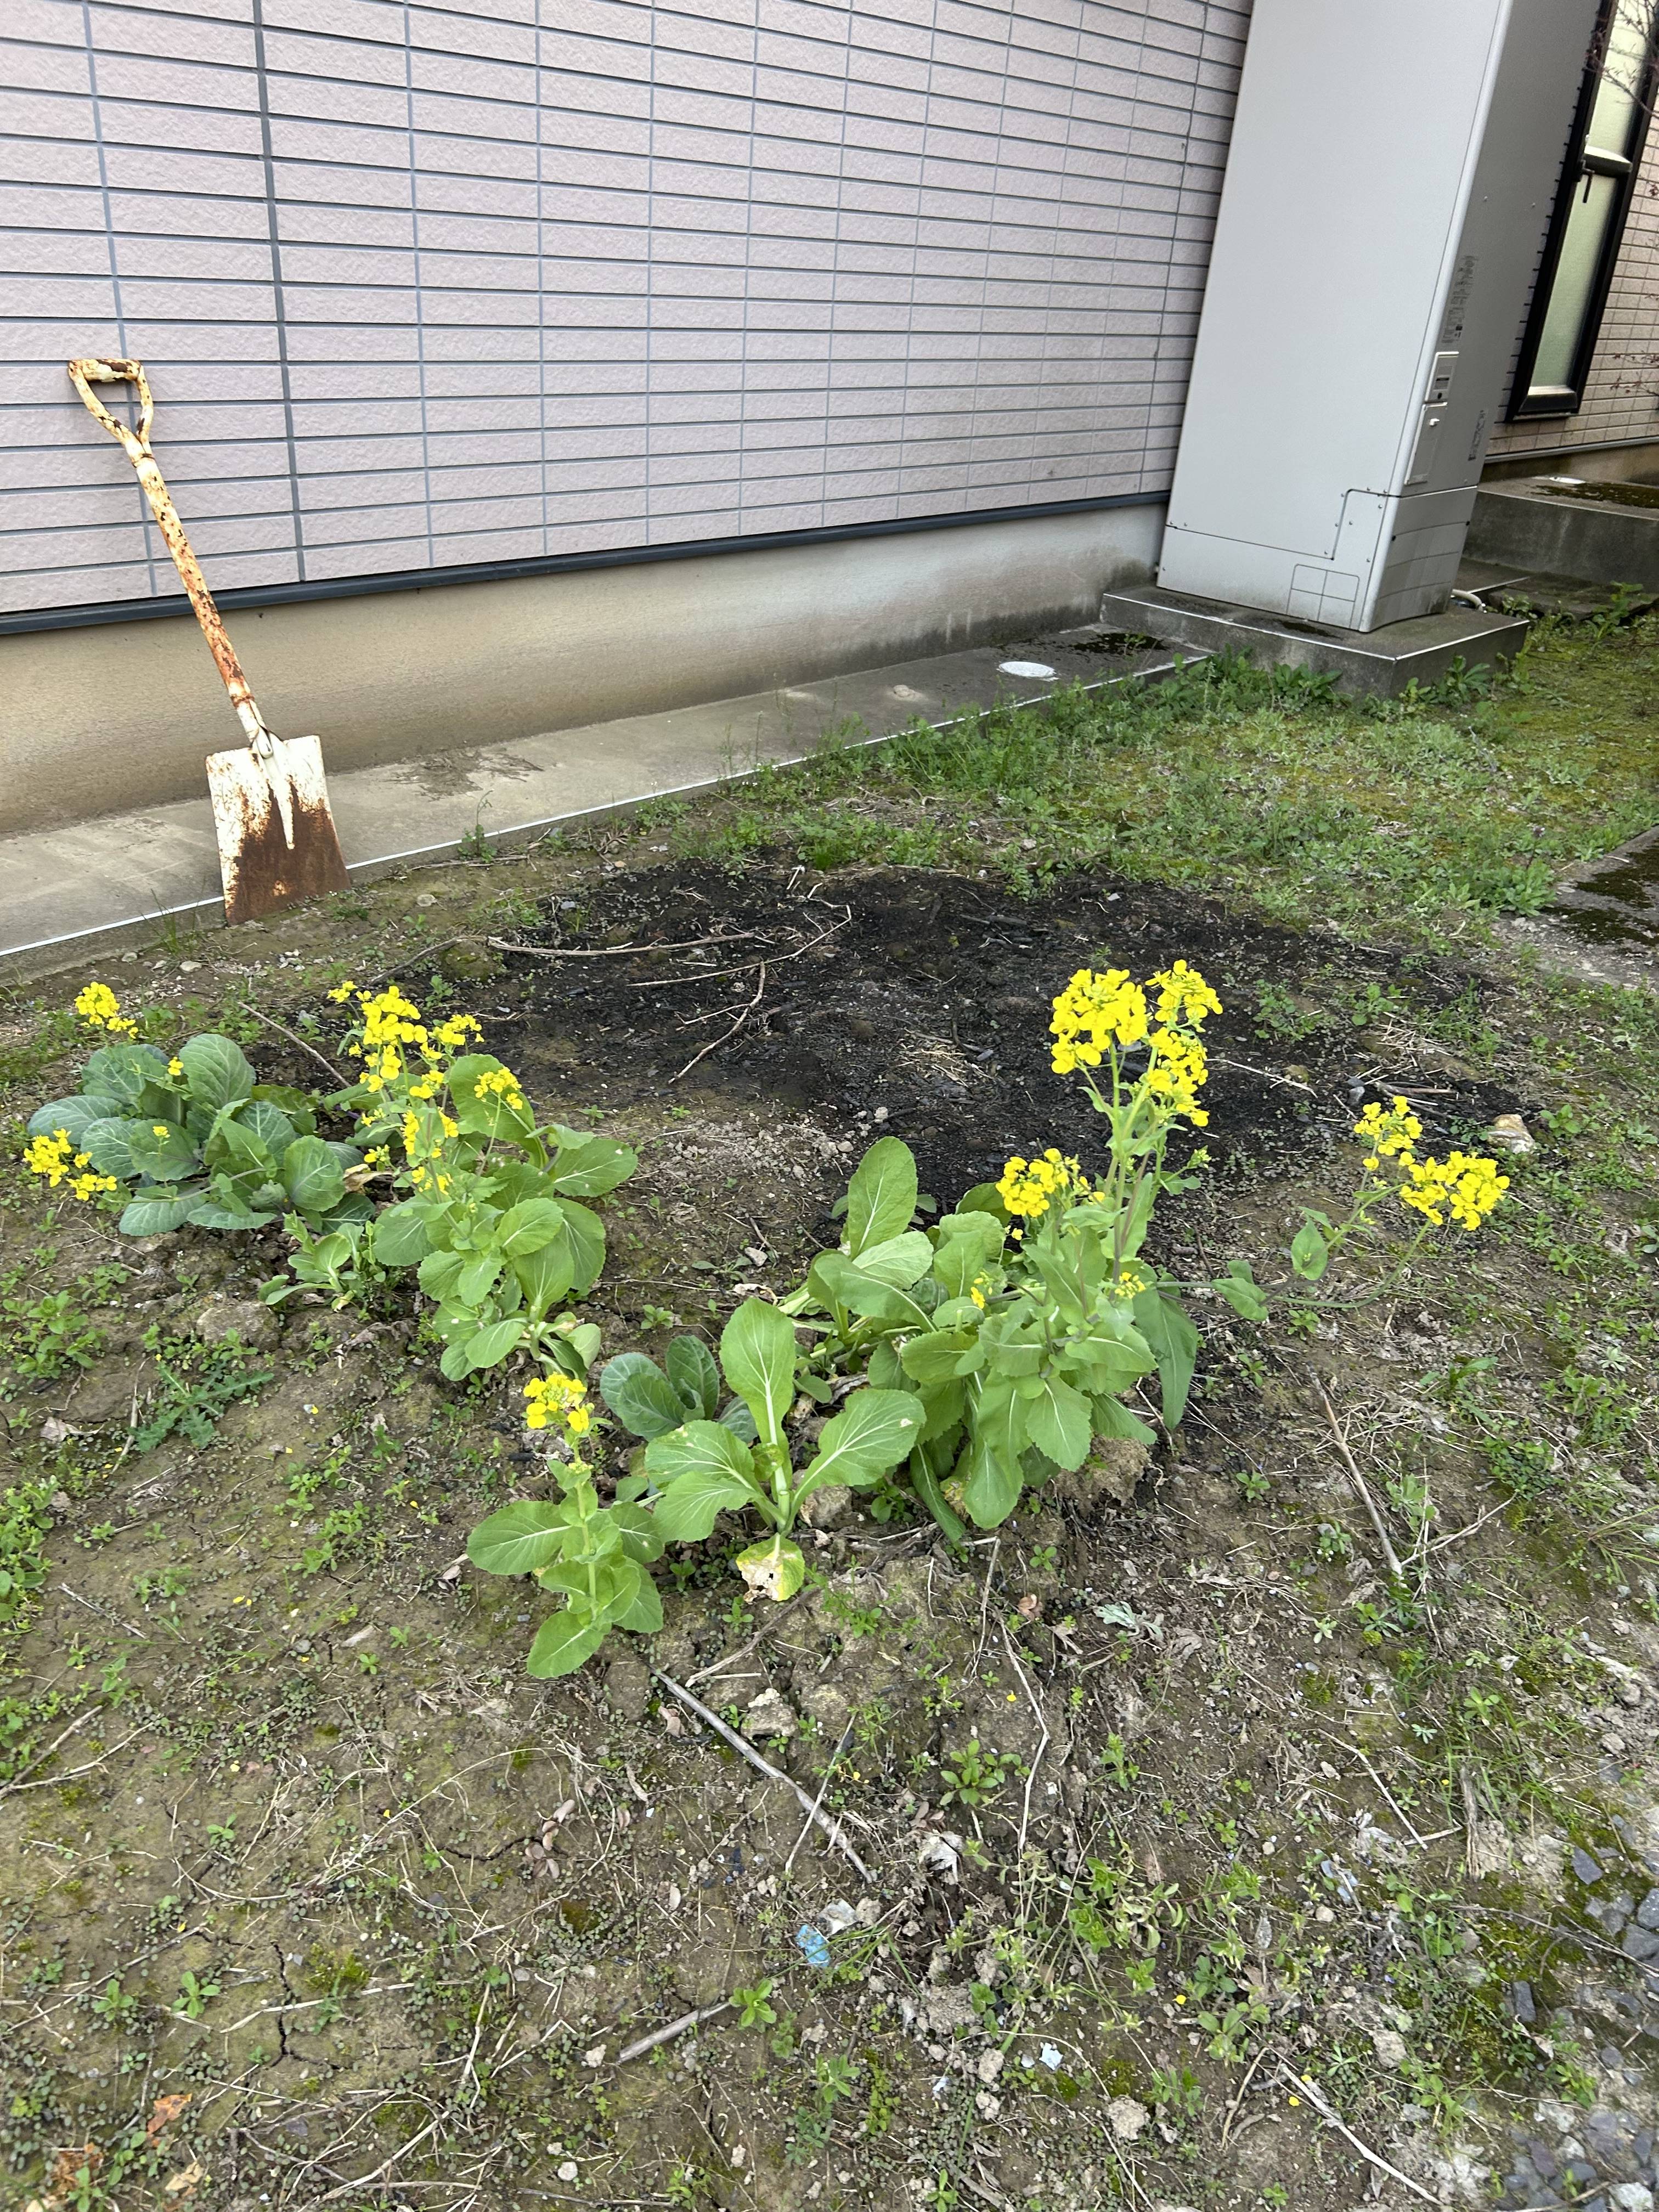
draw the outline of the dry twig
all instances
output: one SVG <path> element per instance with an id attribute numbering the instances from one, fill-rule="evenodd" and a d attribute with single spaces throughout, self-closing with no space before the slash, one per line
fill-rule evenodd
<path id="1" fill-rule="evenodd" d="M 343 1073 L 324 1055 L 283 1024 L 250 1005 L 246 1010 L 258 1020 L 283 1036 L 314 1060 L 342 1087 L 349 1087 L 354 1079 Z"/>
<path id="2" fill-rule="evenodd" d="M 1354 1459 L 1328 1397 L 1321 1388 L 1319 1395 L 1340 1453 L 1354 1488 L 1370 1520 L 1392 1578 L 1397 1582 L 1404 1581 L 1404 1569 L 1386 1530 L 1378 1509 Z"/>
<path id="3" fill-rule="evenodd" d="M 655 1679 L 757 1771 L 791 1791 L 811 1821 L 820 1827 L 834 1846 L 841 1850 L 865 1881 L 873 1887 L 877 1879 L 848 1840 L 839 1823 L 823 1813 L 789 1776 L 766 1760 L 750 1742 L 672 1678 L 658 1671 Z"/>
<path id="4" fill-rule="evenodd" d="M 1433 2205 L 1441 2201 L 1363 2142 L 1340 2118 L 1309 2076 L 1296 2075 L 1281 2061 L 1279 2077 L 1295 2094 L 1304 2095 L 1316 2113 L 1344 2137 L 1357 2152 L 1376 2170 L 1400 2184 L 1418 2197 Z"/>
<path id="5" fill-rule="evenodd" d="M 704 1046 L 671 1080 L 671 1085 L 677 1084 L 706 1057 L 723 1045 L 737 1034 L 759 1004 L 764 991 L 768 964 L 763 961 L 760 964 L 758 981 L 754 995 L 738 1014 L 738 1018 L 722 1035 Z"/>
<path id="6" fill-rule="evenodd" d="M 677 2038 L 679 2034 L 732 2008 L 732 1999 L 724 1999 L 714 2004 L 691 2011 L 628 2045 L 618 2055 L 617 2064 L 624 2064 Z"/>

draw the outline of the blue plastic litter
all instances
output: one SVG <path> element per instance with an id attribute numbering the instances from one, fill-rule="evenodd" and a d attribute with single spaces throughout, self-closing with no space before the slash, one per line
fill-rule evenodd
<path id="1" fill-rule="evenodd" d="M 820 1930 L 810 1924 L 803 1924 L 798 1931 L 795 1941 L 804 1954 L 809 1965 L 817 1969 L 828 1969 L 832 1962 L 829 1940 Z"/>

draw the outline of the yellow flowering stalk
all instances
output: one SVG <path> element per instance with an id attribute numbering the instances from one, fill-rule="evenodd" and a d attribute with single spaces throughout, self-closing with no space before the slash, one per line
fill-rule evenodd
<path id="1" fill-rule="evenodd" d="M 568 1443 L 568 1458 L 550 1457 L 547 1464 L 562 1494 L 556 1500 L 521 1499 L 502 1507 L 472 1531 L 466 1548 L 472 1563 L 488 1573 L 518 1576 L 528 1573 L 562 1602 L 540 1626 L 527 1656 L 527 1670 L 533 1677 L 559 1677 L 574 1671 L 603 1644 L 613 1626 L 649 1635 L 662 1626 L 661 1601 L 647 1570 L 665 1547 L 652 1514 L 637 1502 L 648 1485 L 644 1474 L 622 1478 L 610 1505 L 601 1505 L 580 1444 L 592 1425 L 586 1385 L 567 1373 L 548 1370 L 524 1385 L 526 1426 L 533 1431 L 556 1430 Z"/>
<path id="2" fill-rule="evenodd" d="M 1405 1266 L 1431 1229 L 1444 1226 L 1449 1218 L 1467 1232 L 1476 1231 L 1496 1208 L 1510 1183 L 1492 1158 L 1455 1150 L 1443 1161 L 1432 1156 L 1419 1158 L 1416 1149 L 1423 1127 L 1405 1095 L 1395 1094 L 1386 1106 L 1376 1100 L 1366 1105 L 1352 1130 L 1366 1147 L 1363 1161 L 1364 1176 L 1347 1218 L 1337 1224 L 1318 1209 L 1304 1208 L 1304 1224 L 1289 1248 L 1293 1272 L 1305 1281 L 1318 1281 L 1340 1247 L 1359 1231 L 1370 1228 L 1380 1207 L 1392 1196 L 1420 1218 L 1421 1227 L 1397 1264 Z"/>
<path id="3" fill-rule="evenodd" d="M 74 1003 L 76 1010 L 88 1027 L 113 1035 L 135 1035 L 138 1027 L 136 1021 L 122 1014 L 117 996 L 106 983 L 93 981 L 88 983 L 78 994 Z"/>
<path id="4" fill-rule="evenodd" d="M 560 1299 L 587 1291 L 604 1262 L 603 1224 L 578 1199 L 609 1191 L 634 1171 L 635 1154 L 609 1139 L 537 1121 L 515 1071 L 474 1047 L 483 1032 L 476 1018 L 461 1013 L 433 1022 L 395 983 L 374 992 L 347 981 L 330 993 L 336 1004 L 351 1008 L 351 1025 L 341 1049 L 361 1066 L 360 1080 L 330 1103 L 356 1109 L 367 1158 L 401 1195 L 374 1224 L 368 1248 L 378 1266 L 419 1268 L 422 1290 L 432 1302 L 428 1324 L 442 1342 L 441 1370 L 453 1380 L 526 1352 L 543 1361 L 577 1350 L 585 1364 L 589 1327 L 553 1310 Z M 548 1425 L 558 1407 L 543 1391 L 530 1399 L 526 1414 L 532 1428 Z M 566 1430 L 579 1435 L 586 1416 L 573 1400 Z"/>
<path id="5" fill-rule="evenodd" d="M 50 1134 L 36 1136 L 25 1148 L 23 1158 L 27 1168 L 44 1177 L 51 1189 L 65 1183 L 74 1198 L 87 1201 L 102 1192 L 118 1188 L 116 1177 L 88 1171 L 92 1165 L 88 1153 L 76 1152 L 67 1131 L 60 1128 Z"/>

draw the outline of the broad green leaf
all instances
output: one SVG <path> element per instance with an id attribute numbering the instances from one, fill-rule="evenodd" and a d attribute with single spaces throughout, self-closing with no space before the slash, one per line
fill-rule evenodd
<path id="1" fill-rule="evenodd" d="M 642 1505 L 619 1498 L 607 1511 L 606 1519 L 618 1531 L 623 1550 L 629 1557 L 643 1563 L 653 1560 L 662 1554 L 665 1540 L 653 1513 Z"/>
<path id="2" fill-rule="evenodd" d="M 441 1301 L 451 1297 L 459 1276 L 467 1261 L 467 1255 L 457 1252 L 429 1252 L 419 1265 L 417 1278 L 421 1289 L 432 1297 Z"/>
<path id="3" fill-rule="evenodd" d="M 494 1252 L 485 1252 L 465 1259 L 455 1279 L 450 1295 L 459 1304 L 471 1307 L 479 1306 L 495 1286 L 501 1272 L 501 1261 Z"/>
<path id="4" fill-rule="evenodd" d="M 743 1398 L 753 1415 L 761 1440 L 769 1445 L 776 1445 L 794 1395 L 796 1344 L 793 1324 L 773 1306 L 751 1297 L 738 1306 L 726 1324 L 720 1340 L 720 1364 L 728 1384 Z"/>
<path id="5" fill-rule="evenodd" d="M 865 1273 L 861 1267 L 836 1250 L 818 1254 L 809 1273 L 808 1284 L 813 1296 L 824 1305 L 882 1320 L 903 1322 L 917 1327 L 927 1326 L 927 1309 L 907 1291 Z"/>
<path id="6" fill-rule="evenodd" d="M 634 1632 L 650 1635 L 659 1632 L 663 1626 L 663 1613 L 660 1595 L 649 1577 L 641 1571 L 637 1592 L 627 1607 L 616 1615 L 615 1626 Z"/>
<path id="7" fill-rule="evenodd" d="M 325 1142 L 313 1135 L 296 1138 L 282 1156 L 282 1180 L 293 1206 L 302 1213 L 319 1214 L 328 1212 L 344 1195 L 343 1175 L 339 1162 Z"/>
<path id="8" fill-rule="evenodd" d="M 604 1226 L 597 1215 L 574 1200 L 565 1198 L 558 1201 L 562 1210 L 573 1260 L 572 1291 L 580 1297 L 597 1280 L 605 1263 L 605 1243 Z"/>
<path id="9" fill-rule="evenodd" d="M 915 1208 L 918 1192 L 916 1166 L 912 1152 L 900 1139 L 889 1136 L 877 1140 L 866 1152 L 852 1178 L 848 1189 L 846 1220 L 848 1246 L 852 1257 L 858 1258 L 866 1249 L 896 1237 L 908 1229 Z"/>
<path id="10" fill-rule="evenodd" d="M 371 1233 L 371 1249 L 376 1262 L 394 1269 L 419 1264 L 431 1251 L 426 1203 L 420 1200 L 408 1200 L 388 1207 L 376 1217 Z"/>
<path id="11" fill-rule="evenodd" d="M 899 1288 L 908 1287 L 928 1272 L 934 1257 L 933 1248 L 924 1231 L 910 1231 L 881 1243 L 869 1245 L 859 1253 L 856 1263 L 860 1272 Z"/>
<path id="12" fill-rule="evenodd" d="M 664 1356 L 667 1375 L 689 1415 L 713 1419 L 719 1409 L 720 1377 L 714 1356 L 702 1340 L 688 1333 L 672 1340 Z"/>
<path id="13" fill-rule="evenodd" d="M 799 1545 L 780 1534 L 766 1539 L 736 1555 L 733 1563 L 752 1593 L 781 1602 L 793 1596 L 802 1587 L 806 1565 Z"/>
<path id="14" fill-rule="evenodd" d="M 523 1292 L 526 1310 L 532 1319 L 540 1319 L 552 1304 L 566 1295 L 571 1287 L 572 1260 L 569 1241 L 562 1228 L 560 1236 L 532 1254 L 514 1257 L 511 1262 L 512 1271 Z"/>
<path id="15" fill-rule="evenodd" d="M 1105 1396 L 1094 1399 L 1094 1426 L 1097 1434 L 1105 1437 L 1131 1439 L 1154 1449 L 1158 1442 L 1156 1432 L 1115 1397 Z"/>
<path id="16" fill-rule="evenodd" d="M 199 1156 L 197 1146 L 183 1127 L 166 1122 L 145 1123 L 128 1121 L 128 1147 L 135 1170 L 144 1182 L 175 1184 L 190 1176 L 198 1164 Z"/>
<path id="17" fill-rule="evenodd" d="M 1006 1226 L 1011 1219 L 995 1182 L 986 1182 L 970 1188 L 957 1202 L 955 1211 L 958 1216 L 982 1212 L 991 1214 Z"/>
<path id="18" fill-rule="evenodd" d="M 501 1137 L 511 1139 L 533 1132 L 536 1120 L 526 1102 L 513 1108 L 500 1093 L 489 1090 L 480 1098 L 476 1089 L 482 1076 L 501 1072 L 503 1064 L 489 1054 L 473 1054 L 462 1056 L 450 1065 L 447 1079 L 453 1115 L 462 1133 L 489 1139 Z M 522 1102 L 522 1090 L 515 1086 Z"/>
<path id="19" fill-rule="evenodd" d="M 945 1382 L 958 1376 L 960 1358 L 974 1341 L 970 1331 L 939 1331 L 911 1336 L 903 1346 L 899 1357 L 905 1374 L 925 1388 Z"/>
<path id="20" fill-rule="evenodd" d="M 608 1360 L 599 1374 L 599 1393 L 609 1407 L 634 1435 L 650 1440 L 679 1429 L 686 1421 L 688 1409 L 665 1375 L 647 1355 L 638 1352 L 623 1352 Z"/>
<path id="21" fill-rule="evenodd" d="M 490 1574 L 510 1576 L 532 1572 L 560 1554 L 570 1521 L 563 1501 L 517 1500 L 500 1509 L 473 1529 L 467 1541 L 467 1555 L 473 1564 Z"/>
<path id="22" fill-rule="evenodd" d="M 984 1212 L 949 1217 L 939 1226 L 939 1242 L 933 1260 L 933 1273 L 950 1298 L 965 1297 L 982 1275 L 990 1278 L 994 1286 L 1001 1282 L 1001 1269 L 998 1263 L 1006 1239 L 1002 1225 L 994 1216 Z"/>
<path id="23" fill-rule="evenodd" d="M 525 1326 L 520 1319 L 514 1317 L 495 1322 L 479 1329 L 467 1345 L 469 1371 L 477 1371 L 495 1364 L 507 1357 L 521 1342 Z"/>
<path id="24" fill-rule="evenodd" d="M 1269 1307 L 1247 1262 L 1234 1261 L 1225 1276 L 1215 1279 L 1212 1286 L 1218 1296 L 1243 1320 L 1261 1322 L 1268 1317 Z"/>
<path id="25" fill-rule="evenodd" d="M 866 1388 L 855 1392 L 821 1432 L 818 1450 L 799 1482 L 798 1498 L 819 1487 L 832 1485 L 872 1486 L 908 1455 L 921 1436 L 924 1410 L 920 1400 L 906 1392 Z"/>
<path id="26" fill-rule="evenodd" d="M 276 1212 L 263 1212 L 252 1209 L 239 1211 L 211 1199 L 204 1199 L 195 1203 L 186 1218 L 191 1225 L 223 1231 L 240 1231 L 264 1226 L 280 1217 Z"/>
<path id="27" fill-rule="evenodd" d="M 136 1197 L 124 1210 L 118 1225 L 121 1233 L 135 1237 L 144 1237 L 167 1233 L 181 1226 L 190 1218 L 198 1201 L 197 1194 L 173 1196 L 144 1194 Z"/>
<path id="28" fill-rule="evenodd" d="M 26 1133 L 31 1137 L 51 1136 L 61 1131 L 66 1133 L 76 1149 L 82 1149 L 81 1140 L 83 1132 L 91 1123 L 111 1117 L 112 1101 L 107 1098 L 79 1095 L 43 1105 L 28 1119 Z"/>
<path id="29" fill-rule="evenodd" d="M 565 1230 L 565 1210 L 556 1199 L 543 1197 L 519 1202 L 504 1212 L 495 1224 L 495 1240 L 502 1255 L 509 1259 L 534 1253 L 560 1237 Z"/>
<path id="30" fill-rule="evenodd" d="M 1305 1220 L 1289 1247 L 1289 1255 L 1293 1269 L 1299 1278 L 1307 1281 L 1318 1281 L 1326 1272 L 1329 1260 L 1328 1241 L 1318 1226 L 1311 1220 Z"/>
<path id="31" fill-rule="evenodd" d="M 471 1326 L 469 1322 L 447 1342 L 440 1360 L 440 1370 L 446 1378 L 453 1381 L 462 1380 L 471 1370 L 470 1350 L 471 1338 L 478 1332 Z"/>
<path id="32" fill-rule="evenodd" d="M 575 1672 L 603 1644 L 611 1624 L 604 1619 L 595 1622 L 572 1606 L 547 1618 L 539 1628 L 526 1661 L 526 1673 L 538 1679 L 556 1679 Z"/>
<path id="33" fill-rule="evenodd" d="M 562 1368 L 580 1378 L 585 1376 L 601 1347 L 602 1333 L 598 1324 L 584 1322 L 568 1328 L 562 1340 L 562 1347 L 556 1352 Z"/>
<path id="34" fill-rule="evenodd" d="M 1028 1439 L 1060 1468 L 1077 1469 L 1087 1455 L 1093 1431 L 1088 1400 L 1056 1375 L 1047 1372 L 1036 1378 L 1039 1387 L 1036 1396 L 1026 1399 L 1024 1409 Z"/>
<path id="35" fill-rule="evenodd" d="M 139 1171 L 132 1151 L 133 1139 L 145 1133 L 149 1126 L 123 1119 L 108 1118 L 90 1122 L 83 1127 L 77 1149 L 87 1153 L 94 1170 L 100 1174 L 112 1175 L 123 1181 L 135 1180 Z"/>
<path id="36" fill-rule="evenodd" d="M 1197 1330 L 1179 1304 L 1154 1285 L 1137 1295 L 1131 1306 L 1137 1327 L 1156 1359 L 1160 1380 L 1161 1408 L 1165 1426 L 1173 1431 L 1183 1416 L 1200 1344 Z"/>
<path id="37" fill-rule="evenodd" d="M 250 1098 L 257 1082 L 254 1069 L 234 1041 L 213 1032 L 192 1036 L 180 1048 L 178 1056 L 183 1066 L 190 1096 L 194 1102 L 215 1109 Z"/>
<path id="38" fill-rule="evenodd" d="M 267 1100 L 251 1098 L 236 1116 L 236 1122 L 267 1147 L 274 1159 L 280 1157 L 299 1133 L 291 1120 L 277 1105 Z"/>
<path id="39" fill-rule="evenodd" d="M 995 1528 L 1006 1520 L 1018 1506 L 1024 1482 L 1018 1458 L 995 1449 L 977 1437 L 968 1447 L 963 1498 L 971 1518 L 981 1528 Z"/>
<path id="40" fill-rule="evenodd" d="M 562 1194 L 580 1197 L 605 1194 L 634 1176 L 639 1164 L 636 1152 L 606 1137 L 576 1133 L 555 1125 L 553 1133 L 559 1143 L 558 1153 L 549 1171 L 550 1188 Z"/>
<path id="41" fill-rule="evenodd" d="M 678 1477 L 658 1501 L 653 1509 L 664 1540 L 679 1542 L 701 1540 L 709 1535 L 721 1510 L 739 1510 L 755 1502 L 752 1485 L 733 1475 L 693 1472 Z"/>
<path id="42" fill-rule="evenodd" d="M 127 1107 L 136 1106 L 147 1085 L 165 1081 L 167 1066 L 167 1058 L 149 1044 L 121 1043 L 100 1048 L 90 1054 L 82 1076 L 82 1091 L 92 1097 L 108 1099 Z"/>

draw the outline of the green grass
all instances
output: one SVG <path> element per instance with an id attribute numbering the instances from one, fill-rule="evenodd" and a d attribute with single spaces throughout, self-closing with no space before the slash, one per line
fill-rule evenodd
<path id="1" fill-rule="evenodd" d="M 1040 710 L 976 711 L 943 731 L 920 725 L 875 750 L 844 738 L 797 769 L 770 770 L 674 825 L 678 849 L 726 860 L 782 844 L 820 868 L 860 862 L 994 868 L 1018 885 L 1093 860 L 1121 874 L 1249 900 L 1265 916 L 1296 924 L 1322 918 L 1433 939 L 1458 933 L 1481 915 L 1541 908 L 1564 863 L 1602 852 L 1659 818 L 1659 755 L 1647 710 L 1659 696 L 1659 623 L 1650 619 L 1598 641 L 1585 629 L 1540 625 L 1512 672 L 1492 686 L 1479 673 L 1400 702 L 1340 700 L 1326 679 L 1223 660 L 1202 663 L 1162 684 L 1089 696 L 1073 690 Z"/>

